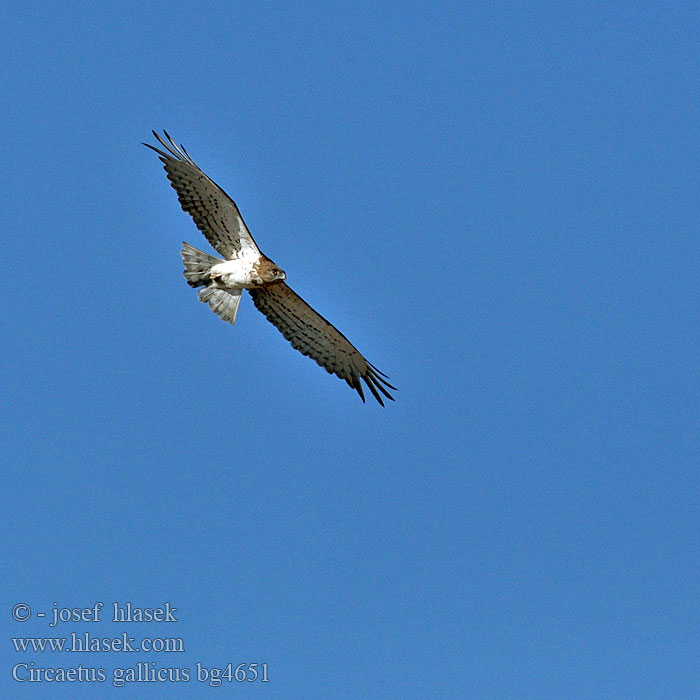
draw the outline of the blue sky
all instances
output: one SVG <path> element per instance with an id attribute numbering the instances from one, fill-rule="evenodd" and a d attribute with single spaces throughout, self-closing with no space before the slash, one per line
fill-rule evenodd
<path id="1" fill-rule="evenodd" d="M 700 556 L 698 244 L 698 10 L 695 3 L 202 3 L 15 3 L 0 10 L 1 157 L 5 166 L 2 298 L 2 562 L 2 698 L 309 698 L 696 698 L 700 693 Z M 206 249 L 206 242 L 180 208 L 155 155 L 139 144 L 165 127 L 236 201 L 262 250 L 286 269 L 290 285 L 339 328 L 400 390 L 387 408 L 362 403 L 346 386 L 294 351 L 245 297 L 234 329 L 215 318 L 184 282 L 179 253 L 182 239 Z M 10 638 L 71 635 L 182 638 L 184 653 L 18 653 Z M 177 606 L 177 623 L 70 622 L 51 627 L 35 613 L 93 605 Z M 271 681 L 212 688 L 196 679 L 196 663 L 209 667 L 266 662 Z M 13 682 L 12 666 L 32 662 L 39 668 L 106 668 L 104 683 Z M 192 670 L 190 682 L 112 684 L 112 671 L 142 662 Z M 15 604 L 31 606 L 29 621 L 11 619 Z"/>

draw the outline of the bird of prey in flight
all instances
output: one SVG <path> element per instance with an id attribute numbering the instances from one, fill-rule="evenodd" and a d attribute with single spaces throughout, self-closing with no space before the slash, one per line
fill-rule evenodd
<path id="1" fill-rule="evenodd" d="M 319 314 L 287 285 L 285 272 L 261 252 L 243 220 L 235 202 L 197 166 L 185 148 L 177 145 L 165 130 L 163 137 L 154 131 L 154 135 L 164 150 L 149 144 L 144 144 L 158 154 L 183 210 L 191 215 L 197 227 L 223 259 L 212 256 L 183 242 L 182 256 L 188 285 L 199 289 L 198 295 L 222 320 L 234 324 L 243 290 L 248 289 L 255 305 L 297 350 L 346 382 L 365 401 L 361 379 L 383 407 L 382 396 L 394 401 L 387 389 L 396 389 L 387 381 L 388 377 L 366 360 L 344 335 Z"/>

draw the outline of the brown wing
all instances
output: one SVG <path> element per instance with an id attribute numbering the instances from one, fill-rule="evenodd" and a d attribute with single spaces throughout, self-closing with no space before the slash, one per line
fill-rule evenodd
<path id="1" fill-rule="evenodd" d="M 228 260 L 234 257 L 243 249 L 248 248 L 260 252 L 234 201 L 196 165 L 183 146 L 177 146 L 165 130 L 166 140 L 154 131 L 154 136 L 166 150 L 164 151 L 149 144 L 144 144 L 158 154 L 173 188 L 176 190 L 182 209 L 191 215 L 196 225 L 215 249 Z"/>
<path id="2" fill-rule="evenodd" d="M 361 378 L 380 404 L 385 406 L 380 393 L 391 400 L 394 400 L 385 387 L 396 389 L 386 381 L 386 376 L 367 361 L 357 349 L 331 324 L 315 311 L 284 282 L 279 282 L 249 290 L 255 305 L 298 351 L 316 361 L 322 367 L 346 381 L 349 386 L 357 391 L 361 398 L 365 401 Z"/>

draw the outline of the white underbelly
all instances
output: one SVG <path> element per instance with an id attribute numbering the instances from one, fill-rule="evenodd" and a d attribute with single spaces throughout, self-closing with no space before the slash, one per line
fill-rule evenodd
<path id="1" fill-rule="evenodd" d="M 240 259 L 229 260 L 215 265 L 211 268 L 210 274 L 219 280 L 221 285 L 232 288 L 246 288 L 256 286 L 253 281 L 252 275 L 253 271 L 254 260 L 244 258 Z"/>

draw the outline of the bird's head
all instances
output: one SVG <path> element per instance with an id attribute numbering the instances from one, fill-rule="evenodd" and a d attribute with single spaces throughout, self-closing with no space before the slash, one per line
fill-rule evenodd
<path id="1" fill-rule="evenodd" d="M 276 266 L 272 266 L 263 274 L 264 281 L 270 283 L 268 282 L 282 281 L 286 279 L 286 273 L 280 268 Z"/>

